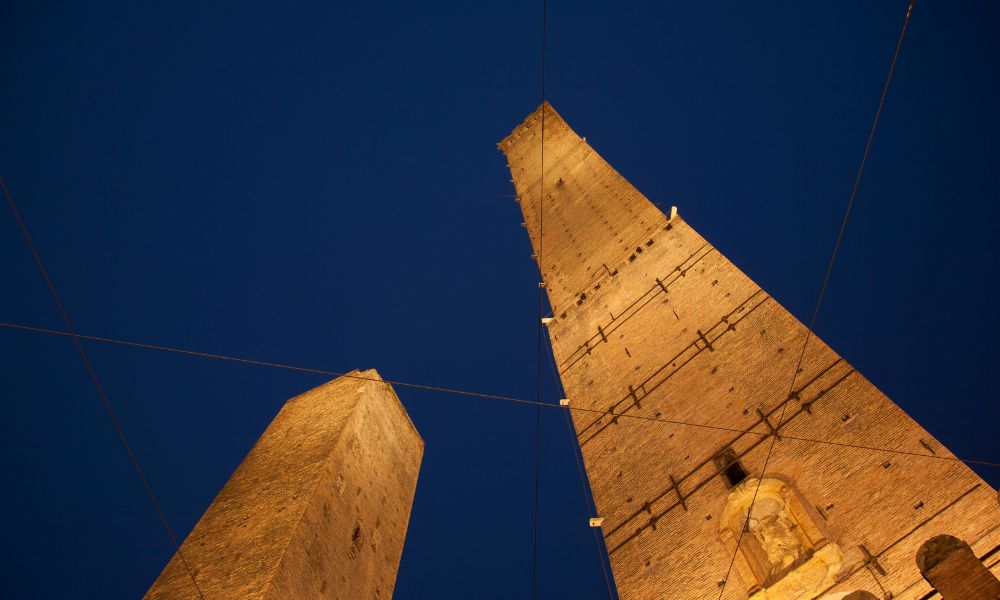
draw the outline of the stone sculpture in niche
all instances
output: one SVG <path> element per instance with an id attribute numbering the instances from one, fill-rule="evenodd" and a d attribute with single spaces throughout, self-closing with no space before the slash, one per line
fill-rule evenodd
<path id="1" fill-rule="evenodd" d="M 752 600 L 795 600 L 813 598 L 835 583 L 845 558 L 837 545 L 829 541 L 793 486 L 782 479 L 773 477 L 764 479 L 747 478 L 732 489 L 720 520 L 720 535 L 728 548 L 735 553 L 737 570 L 747 586 L 748 594 Z M 740 533 L 745 526 L 745 531 L 740 540 Z M 740 549 L 736 553 L 738 539 Z"/>

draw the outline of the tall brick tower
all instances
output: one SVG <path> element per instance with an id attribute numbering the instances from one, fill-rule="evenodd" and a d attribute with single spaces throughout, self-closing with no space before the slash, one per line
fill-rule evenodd
<path id="1" fill-rule="evenodd" d="M 623 599 L 717 599 L 731 561 L 736 558 L 723 597 L 765 599 L 842 598 L 852 592 L 871 592 L 876 598 L 935 598 L 914 561 L 922 543 L 942 533 L 965 540 L 978 556 L 1000 557 L 1000 514 L 996 492 L 953 455 L 816 336 L 811 337 L 793 387 L 790 386 L 808 330 L 677 215 L 665 216 L 579 137 L 547 103 L 542 105 L 498 145 L 505 154 L 554 313 L 548 329 L 562 383 L 572 406 L 604 413 L 572 412 L 619 593 Z M 541 129 L 544 109 L 544 180 L 541 175 Z M 773 439 L 776 443 L 762 479 L 764 456 Z M 855 446 L 895 450 L 909 454 L 863 449 Z M 705 425 L 700 427 L 662 421 L 680 421 Z"/>
<path id="2" fill-rule="evenodd" d="M 373 370 L 355 371 L 289 400 L 263 434 L 181 546 L 181 552 L 205 599 L 275 600 L 291 598 L 390 599 L 392 594 L 423 451 L 423 442 L 391 387 Z M 199 598 L 189 574 L 176 554 L 146 594 L 148 600 Z"/>

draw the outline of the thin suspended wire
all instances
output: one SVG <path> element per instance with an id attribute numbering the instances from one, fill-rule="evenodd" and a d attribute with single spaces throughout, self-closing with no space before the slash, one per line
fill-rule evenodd
<path id="1" fill-rule="evenodd" d="M 24 221 L 4 180 L 0 176 L 0 185 L 23 237 L 45 282 L 49 292 L 67 329 L 69 337 L 71 337 L 86 371 L 93 384 L 134 469 L 140 480 L 146 494 L 169 540 L 200 598 L 204 597 L 186 560 L 182 553 L 176 537 L 173 532 L 132 447 L 125 433 L 122 425 L 109 400 L 104 387 L 95 370 L 77 334 L 66 309 L 43 262 Z"/>
<path id="2" fill-rule="evenodd" d="M 788 393 L 781 409 L 775 433 L 770 442 L 754 492 L 730 562 L 720 590 L 719 598 L 722 598 L 743 537 L 749 526 L 750 515 L 766 471 L 767 466 L 777 440 L 776 431 L 783 425 L 783 418 L 800 369 L 827 289 L 856 197 L 857 192 L 889 88 L 914 5 L 914 0 L 910 1 L 886 78 L 876 112 L 871 125 L 865 146 L 839 230 L 822 282 L 814 309 L 811 316 L 802 348 L 792 375 Z"/>
<path id="3" fill-rule="evenodd" d="M 369 381 L 377 381 L 395 386 L 469 397 L 489 399 L 546 408 L 565 409 L 577 412 L 609 416 L 609 411 L 576 406 L 562 407 L 556 404 L 534 401 L 516 397 L 401 381 L 380 379 L 347 373 L 230 356 L 111 338 L 93 336 L 77 333 L 75 337 L 84 340 L 166 352 L 198 357 L 336 377 L 343 377 Z M 781 433 L 782 439 L 821 444 L 930 459 L 950 461 L 1000 468 L 1000 463 L 982 460 L 962 459 L 957 457 L 926 454 L 902 450 L 845 443 L 791 435 Z M 758 431 L 635 414 L 623 413 L 614 415 L 620 418 L 657 422 L 666 424 L 766 437 L 772 434 Z M 0 322 L 0 328 L 43 334 L 72 337 L 70 333 L 64 331 Z"/>
<path id="4" fill-rule="evenodd" d="M 574 457 L 577 468 L 584 505 L 589 517 L 599 517 L 596 505 L 593 501 L 592 495 L 588 493 L 587 481 L 581 458 L 582 449 L 580 449 L 578 438 L 567 410 L 562 411 L 565 420 L 568 433 L 571 440 L 570 447 Z M 601 567 L 602 573 L 605 581 L 609 599 L 614 600 L 615 596 L 612 590 L 612 585 L 604 559 L 605 554 L 600 542 L 596 527 L 592 527 L 596 554 Z M 553 352 L 551 345 L 546 345 L 547 350 L 546 354 L 553 378 L 557 385 L 561 394 L 565 397 L 565 391 L 562 386 Z"/>
<path id="5" fill-rule="evenodd" d="M 532 546 L 532 572 L 531 595 L 532 599 L 536 598 L 537 590 L 538 521 L 540 456 L 541 400 L 541 378 L 542 328 L 541 319 L 544 312 L 544 288 L 540 285 L 537 290 L 538 296 L 538 305 L 536 327 L 536 389 L 535 442 L 534 484 Z M 541 53 L 540 84 L 541 106 L 540 159 L 538 260 L 537 264 L 540 275 L 540 280 L 544 282 L 543 264 L 544 176 L 545 98 L 545 68 L 547 13 L 547 0 L 542 0 Z"/>

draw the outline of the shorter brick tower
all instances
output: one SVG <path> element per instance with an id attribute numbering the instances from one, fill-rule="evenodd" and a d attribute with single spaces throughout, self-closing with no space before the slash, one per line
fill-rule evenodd
<path id="1" fill-rule="evenodd" d="M 360 598 L 391 598 L 423 452 L 423 442 L 390 385 L 382 381 L 376 370 L 355 371 L 288 400 L 183 543 L 180 551 L 203 597 L 211 599 Z M 188 571 L 176 554 L 146 593 L 147 600 L 199 598 Z"/>

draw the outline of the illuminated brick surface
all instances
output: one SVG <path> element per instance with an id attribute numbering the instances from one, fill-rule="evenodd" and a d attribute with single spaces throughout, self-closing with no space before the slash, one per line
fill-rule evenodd
<path id="1" fill-rule="evenodd" d="M 289 400 L 240 465 L 180 548 L 206 599 L 391 598 L 406 531 L 424 444 L 389 384 L 382 383 L 376 370 L 350 373 L 367 379 L 343 376 Z M 198 598 L 190 578 L 175 555 L 147 593 L 149 600 Z"/>
<path id="2" fill-rule="evenodd" d="M 713 457 L 730 448 L 751 477 L 758 478 L 775 427 L 779 436 L 765 474 L 796 489 L 805 517 L 830 545 L 825 555 L 837 555 L 836 581 L 823 589 L 803 589 L 810 579 L 805 571 L 784 582 L 794 591 L 763 590 L 737 562 L 726 587 L 724 598 L 809 598 L 867 589 L 878 597 L 918 599 L 930 591 L 915 565 L 916 550 L 929 538 L 943 532 L 966 540 L 980 557 L 1000 544 L 1000 512 L 995 491 L 961 462 L 924 457 L 953 455 L 823 342 L 812 336 L 791 394 L 791 379 L 807 333 L 806 328 L 679 217 L 670 219 L 618 174 L 546 104 L 545 109 L 543 218 L 539 212 L 541 107 L 498 145 L 507 158 L 529 236 L 538 256 L 555 319 L 547 326 L 563 386 L 573 406 L 601 410 L 607 414 L 572 412 L 602 527 L 621 598 L 716 599 L 736 545 L 720 532 L 720 518 L 731 489 L 718 473 Z M 641 420 L 619 414 L 690 422 L 735 430 L 729 431 Z M 899 450 L 916 456 L 840 446 L 836 443 Z M 812 438 L 832 443 L 822 444 L 793 438 Z"/>

